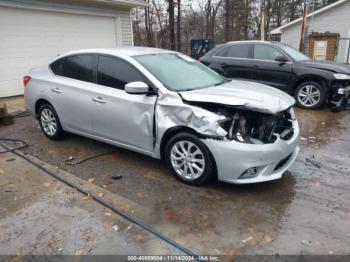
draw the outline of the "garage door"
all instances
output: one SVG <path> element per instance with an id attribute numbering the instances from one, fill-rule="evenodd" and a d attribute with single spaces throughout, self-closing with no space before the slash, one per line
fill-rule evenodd
<path id="1" fill-rule="evenodd" d="M 33 67 L 44 65 L 59 54 L 75 49 L 101 47 L 112 47 L 116 46 L 116 36 L 115 19 L 111 17 L 75 14 L 45 11 L 30 10 L 15 8 L 0 7 L 0 97 L 19 95 L 23 93 L 22 77 Z"/>

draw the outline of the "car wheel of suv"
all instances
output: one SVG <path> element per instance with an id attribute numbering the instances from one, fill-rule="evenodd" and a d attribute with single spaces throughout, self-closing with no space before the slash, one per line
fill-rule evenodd
<path id="1" fill-rule="evenodd" d="M 310 109 L 315 109 L 319 108 L 324 105 L 325 101 L 325 94 L 324 90 L 320 84 L 316 82 L 312 81 L 308 82 L 305 82 L 298 86 L 295 93 L 295 97 L 298 106 L 303 108 Z"/>
<path id="2" fill-rule="evenodd" d="M 171 170 L 175 177 L 184 182 L 191 185 L 200 186 L 206 184 L 214 177 L 215 169 L 214 162 L 209 150 L 202 141 L 201 141 L 193 134 L 183 132 L 177 134 L 168 141 L 165 150 L 165 158 L 168 166 Z"/>
<path id="3" fill-rule="evenodd" d="M 58 140 L 62 138 L 64 133 L 63 129 L 62 128 L 57 114 L 54 108 L 49 104 L 45 104 L 40 107 L 39 112 L 39 120 L 41 128 L 45 135 L 49 138 L 53 140 Z"/>

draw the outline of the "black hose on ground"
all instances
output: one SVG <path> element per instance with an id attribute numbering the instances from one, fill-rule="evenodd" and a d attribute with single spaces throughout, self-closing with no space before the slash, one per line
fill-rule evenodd
<path id="1" fill-rule="evenodd" d="M 1 138 L 0 137 L 0 141 L 6 141 L 18 143 L 22 143 L 22 146 L 19 146 L 15 148 L 11 149 L 3 150 L 5 151 L 0 151 L 0 154 L 4 153 L 13 152 L 16 150 L 19 150 L 25 148 L 29 146 L 27 142 L 23 140 L 17 139 Z"/>
<path id="2" fill-rule="evenodd" d="M 15 118 L 19 118 L 26 117 L 30 116 L 30 113 L 28 111 L 24 110 L 25 111 L 17 111 L 11 114 L 12 117 Z"/>
<path id="3" fill-rule="evenodd" d="M 73 162 L 74 159 L 68 159 L 64 161 L 64 164 L 67 165 L 74 165 L 72 166 L 78 165 L 92 159 L 96 158 L 113 153 L 117 152 L 117 150 L 111 150 L 113 151 L 104 152 L 99 154 L 93 155 L 77 161 Z"/>
<path id="4" fill-rule="evenodd" d="M 199 260 L 199 257 L 186 248 L 165 236 L 159 232 L 144 224 L 142 222 L 117 208 L 111 205 L 105 201 L 100 197 L 85 190 L 74 183 L 50 171 L 44 167 L 37 163 L 32 160 L 24 154 L 13 149 L 1 142 L 0 141 L 0 145 L 8 151 L 6 152 L 11 152 L 21 158 L 25 160 L 47 174 L 55 178 L 69 186 L 75 189 L 79 192 L 92 197 L 96 201 L 106 207 L 109 208 L 124 218 L 140 227 L 154 235 L 163 241 L 179 250 L 187 255 L 194 257 L 194 259 Z M 0 140 L 5 141 L 10 141 L 17 142 L 22 140 L 1 138 Z"/>

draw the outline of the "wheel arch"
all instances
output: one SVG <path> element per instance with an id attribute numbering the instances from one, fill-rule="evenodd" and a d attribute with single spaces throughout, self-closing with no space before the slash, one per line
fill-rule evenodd
<path id="1" fill-rule="evenodd" d="M 300 77 L 294 82 L 293 91 L 293 95 L 294 95 L 296 91 L 298 86 L 304 82 L 308 82 L 313 81 L 318 83 L 323 87 L 325 92 L 327 92 L 327 79 L 322 77 L 318 75 L 308 74 L 309 75 L 304 75 Z"/>
<path id="2" fill-rule="evenodd" d="M 165 158 L 165 149 L 167 144 L 172 137 L 179 133 L 183 132 L 187 132 L 196 136 L 199 138 L 204 138 L 205 136 L 200 134 L 195 130 L 189 127 L 185 126 L 174 126 L 176 127 L 172 127 L 165 131 L 164 135 L 162 137 L 160 145 L 160 156 L 163 161 Z M 210 155 L 213 162 L 215 173 L 216 179 L 217 177 L 217 166 L 216 161 L 212 153 L 208 147 L 208 151 Z"/>
<path id="3" fill-rule="evenodd" d="M 45 104 L 49 104 L 49 105 L 53 106 L 51 102 L 46 99 L 42 98 L 41 98 L 37 100 L 35 104 L 35 114 L 37 118 L 38 116 L 40 107 Z"/>
<path id="4" fill-rule="evenodd" d="M 164 159 L 165 153 L 165 148 L 170 139 L 175 135 L 181 132 L 187 132 L 197 136 L 199 136 L 199 134 L 193 129 L 189 127 L 185 126 L 174 126 L 176 127 L 172 127 L 166 130 L 162 137 L 160 145 L 160 153 L 161 159 Z"/>

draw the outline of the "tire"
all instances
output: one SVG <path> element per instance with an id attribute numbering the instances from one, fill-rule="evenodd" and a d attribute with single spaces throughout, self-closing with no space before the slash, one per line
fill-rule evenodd
<path id="1" fill-rule="evenodd" d="M 64 132 L 61 126 L 59 118 L 55 110 L 52 105 L 48 104 L 44 104 L 40 106 L 39 111 L 39 120 L 40 126 L 43 132 L 46 136 L 47 137 L 52 140 L 59 140 L 63 138 L 64 134 Z"/>
<path id="2" fill-rule="evenodd" d="M 309 82 L 304 82 L 298 86 L 295 92 L 295 98 L 298 106 L 302 108 L 309 109 L 317 109 L 325 105 L 326 99 L 326 97 L 324 89 L 318 82 L 312 81 L 307 81 Z"/>
<path id="3" fill-rule="evenodd" d="M 165 159 L 168 166 L 174 176 L 181 181 L 189 185 L 200 186 L 207 184 L 215 177 L 215 170 L 216 170 L 214 161 L 209 150 L 203 142 L 198 139 L 195 135 L 185 132 L 181 132 L 172 137 L 168 142 L 165 148 Z M 178 165 L 178 170 L 174 167 Z M 192 154 L 196 152 L 196 155 Z M 187 171 L 185 173 L 185 167 Z"/>

